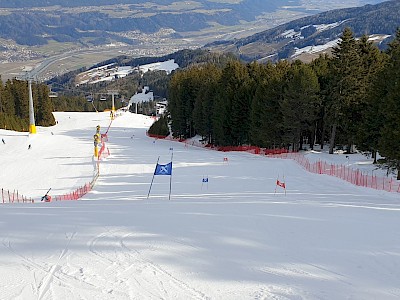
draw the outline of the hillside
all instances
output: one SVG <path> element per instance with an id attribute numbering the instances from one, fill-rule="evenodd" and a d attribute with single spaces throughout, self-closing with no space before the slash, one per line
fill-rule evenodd
<path id="1" fill-rule="evenodd" d="M 375 37 L 381 43 L 384 39 L 383 46 L 389 40 L 389 36 L 394 34 L 396 30 L 400 25 L 400 0 L 394 1 L 389 1 L 374 5 L 367 5 L 360 7 L 333 10 L 315 15 L 301 18 L 245 38 L 219 42 L 208 44 L 205 48 L 217 51 L 227 51 L 235 53 L 245 60 L 259 60 L 268 59 L 273 60 L 290 58 L 301 53 L 300 49 L 310 49 L 312 46 L 315 50 L 320 46 L 321 51 L 333 46 L 345 27 L 350 27 L 354 34 L 358 37 L 365 34 Z M 316 50 L 312 53 L 319 53 Z"/>

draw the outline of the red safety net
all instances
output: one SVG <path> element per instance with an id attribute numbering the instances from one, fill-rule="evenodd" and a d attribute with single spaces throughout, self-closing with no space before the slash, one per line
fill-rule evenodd
<path id="1" fill-rule="evenodd" d="M 311 173 L 328 175 L 337 177 L 350 183 L 359 186 L 382 190 L 389 192 L 400 192 L 400 182 L 390 177 L 379 177 L 375 175 L 369 175 L 357 169 L 353 169 L 347 166 L 329 163 L 323 161 L 319 161 L 311 163 L 305 156 L 300 153 L 281 153 L 283 154 L 272 155 L 269 157 L 287 159 L 293 159 L 305 169 Z"/>

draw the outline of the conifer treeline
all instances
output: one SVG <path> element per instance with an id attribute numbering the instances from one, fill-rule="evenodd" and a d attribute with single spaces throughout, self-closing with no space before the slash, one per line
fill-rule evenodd
<path id="1" fill-rule="evenodd" d="M 29 101 L 28 82 L 15 79 L 8 80 L 4 85 L 0 78 L 0 128 L 4 129 L 20 131 L 28 131 L 29 127 Z M 50 126 L 55 124 L 55 120 L 52 113 L 53 109 L 53 105 L 51 100 L 49 97 L 49 91 L 47 85 L 32 83 L 32 90 L 35 118 L 35 124 L 39 126 Z"/>
<path id="2" fill-rule="evenodd" d="M 342 34 L 340 43 L 335 47 L 331 56 L 321 56 L 310 64 L 306 64 L 299 61 L 289 62 L 285 61 L 263 65 L 256 63 L 244 64 L 238 61 L 232 61 L 222 68 L 212 64 L 197 66 L 175 73 L 170 82 L 169 89 L 169 110 L 171 118 L 171 126 L 174 136 L 185 139 L 200 134 L 208 143 L 225 146 L 249 144 L 267 148 L 280 147 L 290 147 L 294 150 L 302 149 L 303 143 L 307 142 L 311 145 L 329 142 L 331 154 L 335 145 L 342 145 L 350 152 L 355 144 L 359 150 L 372 152 L 373 156 L 377 151 L 400 170 L 400 29 L 386 52 L 382 52 L 365 36 L 356 40 L 351 30 L 347 27 Z"/>

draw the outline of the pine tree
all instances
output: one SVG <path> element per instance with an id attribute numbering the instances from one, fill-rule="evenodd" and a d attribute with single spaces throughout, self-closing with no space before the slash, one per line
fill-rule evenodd
<path id="1" fill-rule="evenodd" d="M 29 124 L 29 102 L 28 85 L 26 81 L 21 81 L 14 79 L 12 80 L 11 91 L 11 95 L 14 100 L 15 106 L 15 112 L 16 116 L 23 120 L 28 124 Z"/>
<path id="2" fill-rule="evenodd" d="M 28 95 L 26 82 L 20 81 L 15 79 L 7 81 L 4 89 L 4 93 L 2 97 L 2 102 L 4 110 L 5 116 L 5 125 L 4 127 L 10 130 L 23 131 L 27 131 L 29 122 Z"/>
<path id="3" fill-rule="evenodd" d="M 53 105 L 51 101 L 49 95 L 48 87 L 42 84 L 41 85 L 37 84 L 38 85 L 34 85 L 35 95 L 34 99 L 37 101 L 35 101 L 36 117 L 36 124 L 42 126 L 51 126 L 55 125 L 55 120 L 53 114 Z"/>
<path id="4" fill-rule="evenodd" d="M 148 131 L 151 135 L 152 134 L 160 136 L 167 136 L 169 135 L 168 118 L 165 116 L 161 116 L 157 121 L 152 124 Z"/>
<path id="5" fill-rule="evenodd" d="M 177 137 L 185 139 L 195 136 L 195 127 L 193 121 L 193 113 L 196 96 L 201 88 L 202 84 L 198 77 L 199 71 L 195 66 L 184 71 L 176 72 L 170 82 L 169 89 L 169 111 L 170 111 L 172 120 L 171 125 L 174 137 Z"/>
<path id="6" fill-rule="evenodd" d="M 344 137 L 350 145 L 352 141 L 353 131 L 353 114 L 357 109 L 356 107 L 360 99 L 361 73 L 361 62 L 356 42 L 352 32 L 349 28 L 345 28 L 343 32 L 338 46 L 333 48 L 333 54 L 330 85 L 330 102 L 328 106 L 328 111 L 332 128 L 331 133 L 329 154 L 332 154 L 335 144 L 337 127 L 340 126 L 344 133 Z"/>
<path id="7" fill-rule="evenodd" d="M 12 86 L 12 81 L 8 79 L 4 87 L 2 95 L 2 104 L 3 112 L 8 115 L 11 116 L 15 116 L 15 103 L 14 99 L 11 94 Z"/>
<path id="8" fill-rule="evenodd" d="M 309 134 L 317 118 L 317 115 L 320 103 L 318 95 L 319 91 L 319 85 L 317 76 L 312 68 L 309 66 L 299 62 L 292 63 L 292 65 L 288 73 L 287 81 L 284 90 L 283 99 L 280 103 L 283 116 L 283 126 L 285 133 L 286 142 L 292 144 L 293 150 L 297 151 L 302 149 L 302 136 L 305 132 Z"/>
<path id="9" fill-rule="evenodd" d="M 3 99 L 2 98 L 4 94 L 4 88 L 3 81 L 1 79 L 1 75 L 0 77 L 0 113 L 4 113 Z"/>
<path id="10" fill-rule="evenodd" d="M 362 89 L 362 95 L 360 105 L 358 105 L 357 117 L 356 120 L 358 120 L 356 130 L 356 144 L 358 150 L 371 152 L 376 164 L 376 153 L 378 146 L 378 142 L 380 138 L 380 132 L 384 122 L 384 117 L 382 116 L 381 101 L 379 84 L 373 83 L 377 81 L 378 75 L 385 63 L 385 55 L 380 52 L 373 42 L 369 41 L 367 36 L 363 36 L 357 43 L 358 44 L 360 56 L 362 64 L 362 74 L 363 74 L 361 83 Z"/>
<path id="11" fill-rule="evenodd" d="M 249 140 L 250 144 L 262 147 L 262 130 L 261 128 L 262 120 L 265 115 L 264 99 L 263 95 L 259 94 L 260 87 L 269 75 L 272 64 L 270 63 L 262 65 L 255 62 L 248 65 L 248 71 L 251 79 L 250 83 L 252 85 L 249 87 L 251 96 L 250 118 L 249 135 Z"/>
<path id="12" fill-rule="evenodd" d="M 380 81 L 382 90 L 384 106 L 383 106 L 385 121 L 381 133 L 382 135 L 379 141 L 379 153 L 387 158 L 387 163 L 397 169 L 397 179 L 400 180 L 400 100 L 400 29 L 398 29 L 395 38 L 389 45 L 387 53 L 389 57 L 389 60 L 382 73 Z"/>
<path id="13" fill-rule="evenodd" d="M 202 85 L 197 94 L 195 101 L 193 113 L 193 121 L 195 128 L 196 133 L 201 135 L 204 141 L 207 141 L 207 143 L 212 143 L 214 134 L 213 133 L 213 122 L 212 113 L 214 105 L 216 94 L 216 88 L 221 75 L 221 70 L 214 65 L 209 64 L 203 67 L 200 67 L 199 72 L 199 78 L 202 83 Z"/>
<path id="14" fill-rule="evenodd" d="M 175 137 L 183 138 L 186 133 L 186 121 L 183 106 L 183 96 L 184 92 L 182 87 L 184 79 L 185 74 L 184 70 L 179 72 L 175 72 L 173 77 L 171 79 L 169 85 L 169 99 L 168 108 L 171 115 L 171 127 L 174 138 Z"/>
<path id="15" fill-rule="evenodd" d="M 253 99 L 251 115 L 251 142 L 258 146 L 269 148 L 281 147 L 283 142 L 282 139 L 283 134 L 282 125 L 282 114 L 280 104 L 283 99 L 283 95 L 284 79 L 290 65 L 285 61 L 281 61 L 274 65 L 268 63 L 264 68 L 264 73 L 262 79 L 256 88 L 255 94 Z"/>
<path id="16" fill-rule="evenodd" d="M 326 55 L 321 55 L 310 64 L 317 76 L 320 88 L 319 92 L 320 104 L 318 113 L 318 117 L 315 123 L 315 127 L 313 128 L 314 136 L 311 140 L 310 146 L 313 147 L 314 144 L 320 144 L 321 149 L 323 149 L 325 141 L 326 126 L 327 120 L 327 108 L 329 101 L 329 71 L 330 63 L 331 59 Z"/>
<path id="17" fill-rule="evenodd" d="M 214 122 L 215 141 L 217 145 L 241 145 L 249 141 L 250 118 L 251 96 L 249 93 L 251 87 L 249 74 L 245 65 L 237 61 L 232 61 L 223 69 L 220 82 L 218 88 L 214 112 Z"/>

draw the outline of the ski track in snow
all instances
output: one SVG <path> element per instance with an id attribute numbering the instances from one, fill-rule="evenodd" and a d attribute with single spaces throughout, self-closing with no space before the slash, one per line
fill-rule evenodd
<path id="1" fill-rule="evenodd" d="M 114 229 L 99 234 L 88 243 L 89 251 L 95 256 L 99 263 L 103 263 L 108 266 L 103 273 L 105 277 L 112 278 L 108 290 L 113 293 L 119 293 L 122 297 L 123 291 L 127 287 L 129 291 L 129 295 L 125 294 L 125 298 L 133 297 L 133 299 L 172 299 L 176 296 L 170 294 L 168 291 L 172 291 L 181 298 L 205 300 L 210 298 L 203 293 L 188 285 L 182 280 L 177 278 L 165 269 L 143 256 L 138 250 L 132 249 L 125 245 L 124 240 L 135 235 L 134 233 L 128 232 L 118 229 Z M 100 249 L 108 247 L 107 253 Z M 123 286 L 119 289 L 116 289 L 120 286 Z"/>
<path id="2" fill-rule="evenodd" d="M 95 286 L 83 282 L 77 281 L 77 279 L 66 274 L 61 271 L 66 252 L 68 251 L 68 246 L 75 233 L 72 233 L 66 247 L 61 252 L 55 264 L 51 264 L 49 268 L 47 262 L 39 262 L 29 258 L 18 252 L 14 249 L 10 241 L 3 241 L 3 246 L 16 256 L 21 262 L 21 266 L 33 274 L 33 280 L 34 284 L 32 288 L 32 297 L 39 300 L 46 299 L 57 299 L 57 297 L 50 296 L 47 294 L 55 292 L 52 289 L 53 285 L 61 286 L 67 289 L 71 294 L 75 294 L 76 287 L 83 286 L 92 290 L 96 290 Z"/>

